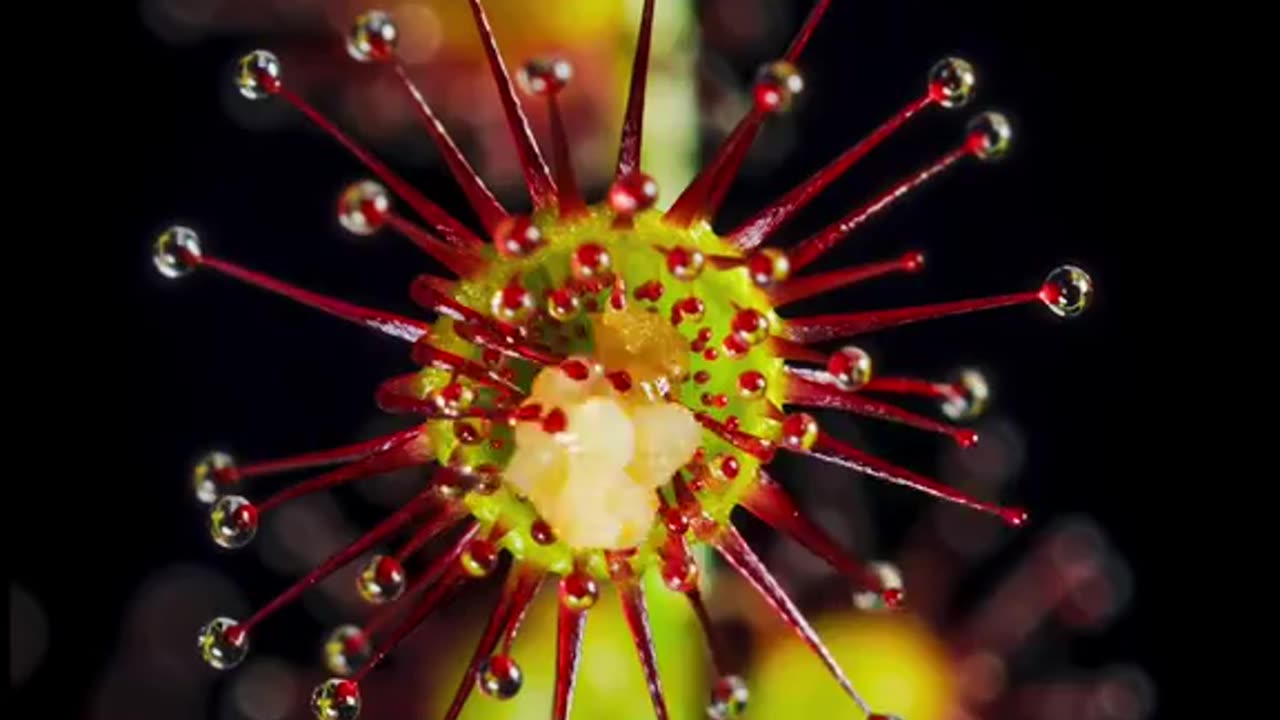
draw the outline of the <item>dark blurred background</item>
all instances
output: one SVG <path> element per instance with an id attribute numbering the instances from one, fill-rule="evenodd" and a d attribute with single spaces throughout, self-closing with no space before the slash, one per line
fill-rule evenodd
<path id="1" fill-rule="evenodd" d="M 104 695 L 104 678 L 141 623 L 138 590 L 156 568 L 206 566 L 235 578 L 257 603 L 284 582 L 253 558 L 225 558 L 212 550 L 186 474 L 194 456 L 225 445 L 247 459 L 347 443 L 376 427 L 371 393 L 377 382 L 410 366 L 403 347 L 210 275 L 172 284 L 155 274 L 149 255 L 152 238 L 174 220 L 195 224 L 216 253 L 307 287 L 366 304 L 414 314 L 405 288 L 424 261 L 390 235 L 360 241 L 342 233 L 332 210 L 340 188 L 366 173 L 330 141 L 286 112 L 243 118 L 228 111 L 229 71 L 235 59 L 261 42 L 253 33 L 218 33 L 185 42 L 166 40 L 135 2 L 112 7 L 67 11 L 94 36 L 74 51 L 80 60 L 46 77 L 50 101 L 30 114 L 50 137 L 33 147 L 57 147 L 58 190 L 35 188 L 49 256 L 24 317 L 38 326 L 31 338 L 49 350 L 37 390 L 51 401 L 33 418 L 43 429 L 36 467 L 10 476 L 11 552 L 11 680 L 21 717 L 102 717 L 100 705 L 130 703 L 129 694 Z M 1120 18 L 1100 4 L 1044 5 L 1001 0 L 946 3 L 903 0 L 895 2 L 837 2 L 803 60 L 808 89 L 795 115 L 780 123 L 772 147 L 785 162 L 764 159 L 733 189 L 718 227 L 727 228 L 797 182 L 921 92 L 928 67 L 947 53 L 966 57 L 978 68 L 980 91 L 974 105 L 958 113 L 932 112 L 911 125 L 811 207 L 787 234 L 798 240 L 952 144 L 974 110 L 1001 108 L 1015 124 L 1014 152 L 995 167 L 967 163 L 869 225 L 835 254 L 841 263 L 926 251 L 927 270 L 811 303 L 809 309 L 894 306 L 1029 289 L 1064 260 L 1087 267 L 1097 284 L 1096 305 L 1085 317 L 1066 323 L 1035 306 L 886 332 L 868 343 L 882 370 L 937 377 L 960 365 L 978 365 L 992 378 L 999 414 L 1020 428 L 1026 458 L 1006 499 L 1031 509 L 1033 524 L 982 571 L 996 578 L 1044 524 L 1063 516 L 1091 516 L 1132 571 L 1133 590 L 1123 611 L 1105 631 L 1071 638 L 1066 653 L 1081 666 L 1116 659 L 1139 663 L 1158 682 L 1170 661 L 1153 644 L 1159 539 L 1149 526 L 1152 476 L 1138 471 L 1150 443 L 1134 432 L 1143 391 L 1130 353 L 1139 336 L 1132 309 L 1140 291 L 1121 190 L 1127 172 L 1122 89 L 1135 72 L 1131 45 L 1121 54 Z M 780 52 L 809 3 L 767 3 L 758 44 L 736 42 L 722 30 L 711 44 L 721 72 L 745 86 L 757 64 Z M 916 470 L 938 472 L 945 446 L 900 428 L 867 428 L 879 450 Z M 878 547 L 893 547 L 928 498 L 876 490 Z M 421 161 L 401 165 L 391 162 L 446 207 L 462 207 L 447 174 Z M 707 33 L 738 6 L 701 4 Z M 334 41 L 334 67 L 351 62 Z M 294 617 L 285 628 L 310 629 L 307 618 Z M 344 522 L 366 526 L 358 510 Z M 981 576 L 968 592 L 981 596 Z"/>

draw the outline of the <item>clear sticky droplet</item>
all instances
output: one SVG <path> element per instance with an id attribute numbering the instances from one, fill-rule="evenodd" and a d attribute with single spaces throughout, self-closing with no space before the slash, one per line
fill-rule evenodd
<path id="1" fill-rule="evenodd" d="M 360 627 L 348 624 L 337 627 L 329 634 L 324 646 L 324 654 L 326 667 L 335 674 L 341 676 L 349 676 L 355 672 L 370 659 L 372 652 L 372 645 L 368 636 Z"/>
<path id="2" fill-rule="evenodd" d="M 942 60 L 933 66 L 929 74 L 929 89 L 930 97 L 941 106 L 947 108 L 956 108 L 964 106 L 973 96 L 976 82 L 976 75 L 971 64 L 960 58 L 950 57 Z"/>
<path id="3" fill-rule="evenodd" d="M 755 284 L 760 287 L 770 287 L 785 280 L 789 277 L 790 269 L 789 259 L 784 252 L 776 248 L 764 248 L 754 253 L 748 257 L 746 266 L 750 277 Z"/>
<path id="4" fill-rule="evenodd" d="M 866 568 L 879 582 L 882 589 L 860 589 L 853 594 L 854 605 L 859 609 L 872 612 L 893 610 L 905 603 L 905 589 L 902 575 L 896 566 L 887 562 L 872 562 Z"/>
<path id="5" fill-rule="evenodd" d="M 486 660 L 481 669 L 479 677 L 479 688 L 487 696 L 501 700 L 507 700 L 516 696 L 522 687 L 523 679 L 522 671 L 514 659 L 506 655 L 496 655 Z"/>
<path id="6" fill-rule="evenodd" d="M 560 582 L 560 595 L 561 603 L 567 608 L 578 611 L 586 610 L 594 606 L 599 597 L 599 586 L 594 577 L 582 570 L 576 570 L 563 577 Z"/>
<path id="7" fill-rule="evenodd" d="M 846 346 L 833 353 L 828 360 L 827 371 L 841 389 L 852 391 L 862 388 L 872 377 L 872 360 L 869 354 L 857 346 Z"/>
<path id="8" fill-rule="evenodd" d="M 359 717 L 362 701 L 357 683 L 348 679 L 332 678 L 315 687 L 309 704 L 316 720 L 355 720 Z"/>
<path id="9" fill-rule="evenodd" d="M 499 558 L 499 548 L 493 542 L 483 539 L 472 540 L 460 557 L 460 562 L 464 571 L 476 578 L 486 577 L 496 569 Z"/>
<path id="10" fill-rule="evenodd" d="M 764 112 L 777 113 L 787 112 L 792 107 L 794 100 L 804 89 L 804 80 L 797 67 L 786 60 L 778 60 L 765 65 L 758 71 L 754 86 L 754 101 L 757 108 Z"/>
<path id="11" fill-rule="evenodd" d="M 724 675 L 717 679 L 712 687 L 710 701 L 707 707 L 707 716 L 709 720 L 727 720 L 740 717 L 746 712 L 749 699 L 749 692 L 745 681 L 737 675 Z"/>
<path id="12" fill-rule="evenodd" d="M 231 669 L 240 664 L 247 655 L 249 648 L 248 633 L 238 621 L 228 617 L 218 617 L 203 626 L 199 633 L 197 646 L 204 661 L 213 668 L 221 670 Z"/>
<path id="13" fill-rule="evenodd" d="M 1083 313 L 1091 302 L 1093 291 L 1093 283 L 1090 277 L 1084 270 L 1072 265 L 1064 265 L 1053 270 L 1047 277 L 1040 291 L 1040 298 L 1049 309 L 1060 317 L 1076 317 Z"/>
<path id="14" fill-rule="evenodd" d="M 816 442 L 819 432 L 819 425 L 814 417 L 806 413 L 795 413 L 785 417 L 782 423 L 781 438 L 783 445 L 794 450 L 806 451 L 813 447 Z"/>
<path id="15" fill-rule="evenodd" d="M 971 152 L 981 160 L 996 160 L 1007 154 L 1012 140 L 1012 127 L 1005 115 L 995 112 L 985 112 L 972 119 L 968 126 L 968 145 Z"/>
<path id="16" fill-rule="evenodd" d="M 366 601 L 375 604 L 384 604 L 398 599 L 405 589 L 406 581 L 406 574 L 402 564 L 393 557 L 382 555 L 375 555 L 366 564 L 357 578 L 357 587 L 360 594 Z"/>
<path id="17" fill-rule="evenodd" d="M 258 528 L 258 512 L 255 506 L 242 496 L 234 495 L 227 495 L 220 498 L 214 503 L 209 516 L 209 526 L 211 537 L 219 546 L 229 549 L 237 549 L 243 547 L 253 540 Z"/>
<path id="18" fill-rule="evenodd" d="M 523 63 L 518 70 L 516 80 L 524 93 L 535 96 L 554 95 L 559 93 L 573 78 L 573 66 L 567 59 L 556 57 L 544 57 L 532 59 Z"/>
<path id="19" fill-rule="evenodd" d="M 192 472 L 192 479 L 194 491 L 197 499 L 203 504 L 210 505 L 216 502 L 220 496 L 222 488 L 234 483 L 236 479 L 236 467 L 233 458 L 225 452 L 213 451 L 200 458 L 195 465 Z"/>
<path id="20" fill-rule="evenodd" d="M 656 180 L 649 175 L 639 172 L 633 172 L 617 179 L 611 186 L 608 195 L 608 201 L 614 212 L 623 217 L 630 217 L 653 206 L 658 198 L 659 190 Z"/>
<path id="21" fill-rule="evenodd" d="M 253 101 L 265 99 L 279 92 L 281 85 L 281 67 L 277 57 L 271 52 L 264 50 L 256 50 L 240 58 L 236 79 L 236 85 L 242 96 Z"/>
<path id="22" fill-rule="evenodd" d="M 390 60 L 393 56 L 398 39 L 398 30 L 390 15 L 382 11 L 374 10 L 358 15 L 347 37 L 347 49 L 350 56 L 359 62 L 370 62 Z"/>
<path id="23" fill-rule="evenodd" d="M 193 230 L 184 226 L 172 226 L 158 236 L 153 246 L 153 260 L 160 273 L 170 279 L 186 276 L 198 266 L 201 256 L 201 249 L 198 234 Z"/>
<path id="24" fill-rule="evenodd" d="M 390 208 L 389 195 L 385 187 L 374 181 L 364 180 L 352 184 L 343 191 L 338 201 L 338 218 L 341 225 L 348 231 L 356 235 L 365 236 L 374 234 L 385 225 Z"/>
<path id="25" fill-rule="evenodd" d="M 986 408 L 990 395 L 989 385 L 984 375 L 976 369 L 966 368 L 958 371 L 940 405 L 943 415 L 954 421 L 971 420 L 979 416 Z"/>

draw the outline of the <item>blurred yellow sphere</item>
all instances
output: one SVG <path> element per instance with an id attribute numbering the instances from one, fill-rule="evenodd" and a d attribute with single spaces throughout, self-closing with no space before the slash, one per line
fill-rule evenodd
<path id="1" fill-rule="evenodd" d="M 907 720 L 946 720 L 954 690 L 947 647 L 931 633 L 927 624 L 906 613 L 869 614 L 850 613 L 825 618 L 813 625 L 856 688 L 865 697 L 875 711 L 899 716 Z M 856 708 L 809 649 L 792 634 L 778 635 L 762 651 L 763 655 L 748 680 L 751 693 L 750 717 L 766 718 L 803 717 L 857 717 Z"/>

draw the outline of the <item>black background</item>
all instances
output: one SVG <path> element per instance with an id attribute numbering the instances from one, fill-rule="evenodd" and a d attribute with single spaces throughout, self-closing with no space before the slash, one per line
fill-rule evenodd
<path id="1" fill-rule="evenodd" d="M 337 191 L 362 171 L 327 139 L 299 124 L 280 132 L 249 133 L 228 119 L 223 103 L 227 70 L 254 38 L 170 47 L 144 28 L 132 3 L 100 12 L 66 68 L 38 73 L 34 107 L 20 112 L 39 125 L 35 152 L 51 148 L 32 184 L 10 200 L 17 215 L 35 224 L 10 240 L 43 256 L 9 272 L 20 292 L 18 321 L 37 354 L 38 381 L 13 393 L 37 392 L 38 407 L 16 420 L 35 427 L 30 468 L 10 475 L 14 577 L 41 599 L 51 620 L 50 650 L 41 668 L 18 692 L 18 708 L 40 708 L 42 717 L 79 717 L 89 703 L 94 681 L 118 641 L 118 619 L 140 577 L 157 564 L 214 557 L 184 479 L 191 457 L 206 447 L 227 443 L 249 458 L 348 442 L 367 426 L 375 382 L 408 367 L 403 348 L 212 276 L 171 284 L 156 276 L 148 255 L 153 236 L 175 219 L 197 224 L 215 252 L 314 289 L 410 314 L 405 288 L 422 264 L 413 251 L 387 239 L 356 243 L 339 233 L 331 208 Z M 1171 660 L 1156 653 L 1154 622 L 1160 541 L 1153 529 L 1151 443 L 1133 430 L 1151 394 L 1133 355 L 1146 327 L 1135 320 L 1140 281 L 1124 189 L 1135 183 L 1127 95 L 1137 71 L 1136 50 L 1116 14 L 1099 7 L 1000 2 L 837 4 L 806 55 L 807 98 L 795 122 L 801 139 L 784 167 L 736 186 L 724 216 L 731 221 L 789 187 L 923 89 L 923 71 L 943 54 L 961 54 L 978 66 L 982 90 L 974 108 L 999 107 L 1015 122 L 1015 152 L 998 166 L 960 168 L 865 229 L 837 254 L 840 261 L 886 257 L 916 247 L 929 253 L 929 269 L 921 276 L 884 283 L 828 307 L 875 307 L 1029 289 L 1062 260 L 1088 267 L 1098 285 L 1094 313 L 1063 323 L 1041 308 L 1023 308 L 893 332 L 875 344 L 903 373 L 939 374 L 961 363 L 978 363 L 999 375 L 1002 409 L 1027 429 L 1030 457 L 1015 497 L 1040 517 L 1085 511 L 1099 520 L 1136 570 L 1136 600 L 1114 631 L 1088 645 L 1088 655 L 1139 660 L 1160 679 Z M 969 110 L 958 115 L 938 112 L 913 125 L 805 214 L 789 235 L 798 239 L 958 138 Z M 409 168 L 405 174 L 448 207 L 461 207 L 445 177 Z M 739 59 L 743 77 L 781 46 Z M 335 42 L 334 63 L 348 62 Z"/>

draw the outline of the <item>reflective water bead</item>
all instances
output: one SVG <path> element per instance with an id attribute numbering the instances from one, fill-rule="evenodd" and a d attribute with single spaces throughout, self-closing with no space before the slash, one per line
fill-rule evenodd
<path id="1" fill-rule="evenodd" d="M 499 558 L 499 547 L 489 540 L 477 539 L 471 541 L 460 557 L 460 562 L 464 571 L 473 577 L 480 578 L 489 575 L 497 566 Z"/>
<path id="2" fill-rule="evenodd" d="M 256 50 L 242 57 L 238 65 L 236 84 L 242 96 L 251 100 L 259 100 L 267 98 L 279 91 L 281 86 L 281 67 L 277 57 L 273 53 L 263 50 Z"/>
<path id="3" fill-rule="evenodd" d="M 555 320 L 563 322 L 577 315 L 580 308 L 580 302 L 578 296 L 569 287 L 561 287 L 550 292 L 547 297 L 547 311 Z"/>
<path id="4" fill-rule="evenodd" d="M 707 708 L 707 715 L 710 720 L 726 720 L 733 718 L 740 717 L 746 710 L 749 699 L 749 691 L 743 679 L 736 675 L 724 675 L 717 679 L 712 688 L 710 702 Z"/>
<path id="5" fill-rule="evenodd" d="M 1092 298 L 1093 286 L 1091 278 L 1084 270 L 1072 265 L 1064 265 L 1053 270 L 1047 277 L 1040 291 L 1040 298 L 1050 310 L 1060 317 L 1074 317 L 1080 315 L 1088 306 Z"/>
<path id="6" fill-rule="evenodd" d="M 536 303 L 533 294 L 517 282 L 513 282 L 494 292 L 491 300 L 491 309 L 495 317 L 508 322 L 520 323 L 528 319 L 536 308 Z"/>
<path id="7" fill-rule="evenodd" d="M 827 371 L 832 377 L 840 388 L 849 391 L 857 390 L 863 386 L 872 378 L 872 360 L 869 354 L 856 346 L 846 346 L 833 353 L 827 361 Z"/>
<path id="8" fill-rule="evenodd" d="M 385 225 L 390 207 L 389 195 L 385 187 L 375 181 L 363 180 L 351 184 L 341 193 L 338 204 L 338 218 L 342 226 L 348 231 L 356 235 L 365 236 L 372 235 Z"/>
<path id="9" fill-rule="evenodd" d="M 549 545 L 555 543 L 557 539 L 553 528 L 544 519 L 538 519 L 531 524 L 530 535 L 534 542 L 540 545 Z"/>
<path id="10" fill-rule="evenodd" d="M 209 516 L 209 527 L 211 536 L 216 543 L 224 548 L 233 549 L 244 547 L 255 537 L 258 527 L 258 511 L 245 497 L 234 495 L 227 495 L 220 498 L 214 503 Z"/>
<path id="11" fill-rule="evenodd" d="M 657 201 L 659 190 L 657 183 L 651 176 L 636 171 L 619 178 L 611 185 L 608 195 L 608 201 L 614 212 L 623 217 L 630 217 L 641 211 L 651 208 Z"/>
<path id="12" fill-rule="evenodd" d="M 751 345 L 758 344 L 769 336 L 769 320 L 765 314 L 753 308 L 745 308 L 736 312 L 732 319 L 731 324 L 734 335 Z"/>
<path id="13" fill-rule="evenodd" d="M 521 669 L 514 659 L 506 655 L 496 655 L 487 659 L 481 668 L 479 679 L 479 688 L 487 696 L 501 700 L 508 700 L 517 695 L 521 688 L 523 679 Z"/>
<path id="14" fill-rule="evenodd" d="M 599 586 L 594 577 L 582 570 L 576 570 L 561 578 L 560 584 L 560 599 L 562 604 L 569 609 L 579 611 L 586 610 L 595 605 L 599 597 Z"/>
<path id="15" fill-rule="evenodd" d="M 348 624 L 337 627 L 329 634 L 324 647 L 325 664 L 330 671 L 341 676 L 349 676 L 371 658 L 372 648 L 368 635 L 360 627 Z"/>
<path id="16" fill-rule="evenodd" d="M 558 94 L 570 81 L 573 75 L 573 66 L 567 59 L 556 57 L 534 58 L 525 62 L 517 71 L 517 82 L 526 94 L 538 96 Z"/>
<path id="17" fill-rule="evenodd" d="M 193 230 L 184 226 L 172 226 L 159 235 L 153 246 L 153 261 L 161 274 L 169 278 L 177 278 L 187 275 L 198 266 L 201 256 L 201 250 L 198 234 Z"/>
<path id="18" fill-rule="evenodd" d="M 249 640 L 247 631 L 236 620 L 226 617 L 218 617 L 203 626 L 199 633 L 197 646 L 205 663 L 216 669 L 225 670 L 233 668 L 242 662 L 249 650 Z"/>
<path id="19" fill-rule="evenodd" d="M 745 398 L 751 399 L 755 399 L 763 396 L 767 386 L 767 380 L 763 373 L 755 370 L 749 370 L 738 375 L 738 390 L 740 395 Z"/>
<path id="20" fill-rule="evenodd" d="M 901 606 L 905 599 L 905 589 L 902 575 L 896 566 L 887 562 L 874 562 L 867 565 L 868 571 L 877 579 L 881 586 L 881 590 L 863 589 L 856 591 L 853 595 L 854 606 L 865 611 L 872 611 L 892 609 Z"/>
<path id="21" fill-rule="evenodd" d="M 668 588 L 677 592 L 687 592 L 697 589 L 699 577 L 699 568 L 697 564 L 692 558 L 685 555 L 677 555 L 664 560 L 661 570 L 662 579 Z"/>
<path id="22" fill-rule="evenodd" d="M 808 450 L 813 447 L 818 437 L 819 427 L 815 418 L 805 413 L 795 413 L 785 417 L 782 423 L 781 434 L 782 443 L 787 447 L 794 450 Z"/>
<path id="23" fill-rule="evenodd" d="M 357 588 L 361 596 L 368 602 L 375 604 L 384 604 L 398 599 L 404 591 L 406 583 L 406 574 L 402 564 L 393 557 L 379 554 L 371 557 L 357 577 Z"/>
<path id="24" fill-rule="evenodd" d="M 360 15 L 356 19 L 347 37 L 347 50 L 352 58 L 361 62 L 381 61 L 390 59 L 393 55 L 398 38 L 398 30 L 389 14 L 383 11 L 373 10 Z"/>
<path id="25" fill-rule="evenodd" d="M 933 66 L 929 74 L 929 93 L 931 98 L 945 108 L 958 108 L 966 104 L 971 98 L 974 92 L 976 77 L 972 65 L 963 59 L 951 57 L 942 60 Z"/>
<path id="26" fill-rule="evenodd" d="M 705 255 L 695 248 L 681 247 L 676 247 L 666 252 L 666 264 L 669 271 L 675 277 L 682 280 L 692 280 L 699 276 L 705 266 Z"/>
<path id="27" fill-rule="evenodd" d="M 975 369 L 961 369 L 941 403 L 941 409 L 944 415 L 954 421 L 974 419 L 985 410 L 990 394 L 989 386 L 983 374 Z"/>
<path id="28" fill-rule="evenodd" d="M 494 240 L 495 246 L 499 253 L 506 257 L 523 257 L 535 251 L 541 247 L 544 241 L 541 231 L 533 222 L 530 217 L 521 215 L 512 215 L 502 220 L 494 230 Z"/>
<path id="29" fill-rule="evenodd" d="M 611 266 L 611 258 L 607 250 L 599 245 L 592 243 L 586 243 L 578 247 L 573 253 L 571 260 L 571 269 L 574 277 L 580 280 L 589 280 L 608 270 Z"/>
<path id="30" fill-rule="evenodd" d="M 1011 143 L 1012 133 L 1011 125 L 1005 116 L 996 112 L 985 112 L 972 119 L 968 126 L 968 144 L 970 151 L 983 160 L 995 160 L 1006 154 Z"/>
<path id="31" fill-rule="evenodd" d="M 220 495 L 219 487 L 233 484 L 237 478 L 234 460 L 230 455 L 224 452 L 214 451 L 205 455 L 195 464 L 192 474 L 192 478 L 196 496 L 201 503 L 210 504 L 215 503 Z"/>
<path id="32" fill-rule="evenodd" d="M 331 678 L 315 688 L 311 696 L 310 707 L 317 720 L 354 720 L 359 717 L 361 706 L 361 696 L 356 682 L 340 678 Z"/>
<path id="33" fill-rule="evenodd" d="M 754 86 L 754 101 L 758 110 L 774 113 L 784 112 L 790 109 L 794 98 L 804 90 L 804 80 L 798 69 L 791 63 L 784 60 L 780 60 L 766 64 L 758 71 Z"/>
<path id="34" fill-rule="evenodd" d="M 768 287 L 785 280 L 789 277 L 790 269 L 789 259 L 784 252 L 776 248 L 764 248 L 750 255 L 747 260 L 747 269 L 750 277 L 755 284 L 760 287 Z"/>

